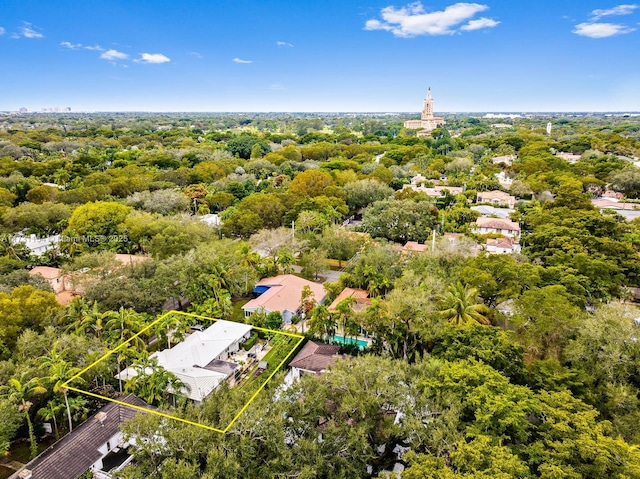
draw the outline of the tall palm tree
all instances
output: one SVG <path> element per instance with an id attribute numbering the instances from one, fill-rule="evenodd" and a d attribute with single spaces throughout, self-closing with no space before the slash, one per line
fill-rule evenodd
<path id="1" fill-rule="evenodd" d="M 170 392 L 177 396 L 186 386 L 175 375 L 158 365 L 157 359 L 146 356 L 140 358 L 131 366 L 137 370 L 137 374 L 127 382 L 125 390 L 132 392 L 150 404 L 164 404 Z"/>
<path id="2" fill-rule="evenodd" d="M 354 316 L 353 306 L 356 302 L 356 300 L 352 295 L 337 303 L 336 310 L 337 317 L 341 327 L 341 329 L 345 339 L 356 330 L 354 336 L 357 335 L 357 325 L 354 329 Z"/>
<path id="3" fill-rule="evenodd" d="M 0 386 L 0 393 L 17 405 L 20 412 L 24 413 L 28 428 L 30 442 L 31 458 L 36 458 L 38 451 L 37 444 L 29 411 L 32 405 L 29 400 L 32 396 L 46 393 L 46 389 L 40 385 L 40 380 L 36 378 L 26 379 L 26 372 L 23 372 L 19 378 L 10 378 L 6 385 Z"/>
<path id="4" fill-rule="evenodd" d="M 114 346 L 126 340 L 132 339 L 132 346 L 144 347 L 144 342 L 139 336 L 135 336 L 143 327 L 143 323 L 142 316 L 138 313 L 131 309 L 121 307 L 117 312 L 111 311 L 107 312 L 103 316 L 106 321 L 104 327 L 105 333 L 110 341 Z"/>
<path id="5" fill-rule="evenodd" d="M 489 311 L 487 306 L 479 302 L 477 288 L 467 288 L 458 281 L 457 283 L 449 286 L 446 290 L 444 294 L 440 295 L 440 310 L 439 315 L 451 323 L 457 325 L 469 324 L 474 322 L 487 325 L 491 323 L 485 314 Z"/>
<path id="6" fill-rule="evenodd" d="M 87 306 L 85 300 L 85 304 L 79 304 L 74 307 L 74 315 L 81 315 L 80 320 L 70 324 L 67 330 L 71 330 L 78 334 L 90 334 L 101 340 L 104 329 L 104 320 L 107 313 L 100 312 L 97 301 L 95 301 L 91 307 Z"/>
<path id="7" fill-rule="evenodd" d="M 68 396 L 68 390 L 63 386 L 67 381 L 78 373 L 80 369 L 63 359 L 62 355 L 57 352 L 57 340 L 53 346 L 52 351 L 46 356 L 39 358 L 39 364 L 48 370 L 49 375 L 42 379 L 51 384 L 52 390 L 54 394 L 61 393 L 64 398 L 67 413 L 70 433 L 73 430 L 72 417 Z"/>
<path id="8" fill-rule="evenodd" d="M 331 337 L 335 334 L 336 326 L 335 320 L 329 311 L 327 306 L 323 304 L 318 304 L 311 312 L 311 316 L 309 323 L 310 332 L 314 335 L 318 334 L 325 340 Z"/>
<path id="9" fill-rule="evenodd" d="M 167 348 L 171 347 L 172 338 L 179 342 L 184 339 L 185 335 L 189 331 L 192 321 L 190 321 L 191 317 L 186 318 L 175 314 L 167 314 L 155 327 L 156 334 L 160 339 L 164 341 L 166 340 Z"/>
<path id="10" fill-rule="evenodd" d="M 54 429 L 55 439 L 58 440 L 59 438 L 59 432 L 57 424 L 57 417 L 59 413 L 64 407 L 63 405 L 59 404 L 53 400 L 49 400 L 46 407 L 44 407 L 38 410 L 38 415 L 42 417 L 46 421 L 52 420 L 54 425 Z"/>
<path id="11" fill-rule="evenodd" d="M 59 324 L 67 327 L 67 330 L 72 330 L 83 321 L 89 310 L 89 305 L 83 297 L 75 297 L 69 304 L 63 312 L 59 320 Z"/>
<path id="12" fill-rule="evenodd" d="M 127 341 L 126 345 L 119 347 L 115 354 L 117 365 L 117 371 L 119 376 L 122 370 L 121 363 L 131 355 L 131 351 L 139 350 L 144 348 L 145 344 L 141 337 L 136 335 L 143 327 L 142 316 L 133 310 L 122 307 L 117 312 L 111 311 L 105 313 L 106 322 L 104 327 L 106 336 L 111 347 L 116 347 Z M 122 392 L 122 380 L 119 378 L 119 391 Z"/>

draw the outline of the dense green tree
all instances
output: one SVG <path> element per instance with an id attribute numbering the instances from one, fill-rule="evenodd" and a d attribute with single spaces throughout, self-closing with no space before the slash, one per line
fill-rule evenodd
<path id="1" fill-rule="evenodd" d="M 432 229 L 438 224 L 438 210 L 431 204 L 427 202 L 417 202 L 410 200 L 383 200 L 375 203 L 364 211 L 362 229 L 375 238 L 385 238 L 391 241 L 404 243 L 408 241 L 415 241 L 424 243 L 431 233 Z"/>

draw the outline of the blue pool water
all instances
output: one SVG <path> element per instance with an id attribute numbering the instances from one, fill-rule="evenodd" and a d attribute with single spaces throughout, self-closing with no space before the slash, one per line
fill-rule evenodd
<path id="1" fill-rule="evenodd" d="M 346 340 L 343 336 L 339 335 L 334 335 L 332 339 L 337 343 L 344 344 L 356 344 L 360 349 L 364 349 L 368 346 L 367 342 L 363 340 L 352 338 L 346 338 Z"/>

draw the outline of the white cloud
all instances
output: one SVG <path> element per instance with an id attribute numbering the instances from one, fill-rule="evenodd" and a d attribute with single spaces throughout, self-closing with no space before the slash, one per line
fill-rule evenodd
<path id="1" fill-rule="evenodd" d="M 492 28 L 496 26 L 502 22 L 491 19 L 485 17 L 481 17 L 481 18 L 474 20 L 469 21 L 469 22 L 461 27 L 460 26 L 460 30 L 471 31 L 480 29 L 485 28 Z"/>
<path id="2" fill-rule="evenodd" d="M 70 42 L 64 41 L 66 42 L 61 42 L 60 45 L 70 49 L 75 50 L 82 48 L 82 44 L 74 44 Z"/>
<path id="3" fill-rule="evenodd" d="M 592 20 L 598 20 L 603 17 L 607 16 L 624 15 L 632 14 L 640 6 L 636 4 L 622 4 L 609 9 L 596 9 L 591 12 Z"/>
<path id="4" fill-rule="evenodd" d="M 248 64 L 252 63 L 252 60 L 244 60 L 236 57 L 236 58 L 233 59 L 233 62 L 241 64 Z"/>
<path id="5" fill-rule="evenodd" d="M 5 34 L 6 30 L 2 27 L 0 27 L 0 36 Z"/>
<path id="6" fill-rule="evenodd" d="M 269 90 L 282 91 L 286 90 L 286 89 L 283 85 L 279 83 L 274 83 L 276 84 L 271 84 L 268 88 Z"/>
<path id="7" fill-rule="evenodd" d="M 276 44 L 277 46 L 282 47 L 294 47 L 294 45 L 290 43 L 282 41 L 277 41 Z"/>
<path id="8" fill-rule="evenodd" d="M 43 35 L 32 28 L 32 24 L 25 22 L 24 22 L 23 26 L 19 29 L 22 36 L 26 38 L 43 38 Z"/>
<path id="9" fill-rule="evenodd" d="M 635 31 L 635 28 L 632 28 L 625 25 L 608 23 L 588 22 L 577 24 L 573 33 L 591 38 L 604 38 L 622 34 L 626 34 Z"/>
<path id="10" fill-rule="evenodd" d="M 102 59 L 114 61 L 115 60 L 123 60 L 128 58 L 128 55 L 122 52 L 112 49 L 110 49 L 101 54 L 100 57 Z"/>
<path id="11" fill-rule="evenodd" d="M 189 54 L 197 58 L 203 58 L 203 55 L 197 52 L 193 51 L 192 52 L 188 52 Z"/>
<path id="12" fill-rule="evenodd" d="M 170 62 L 170 58 L 162 54 L 158 53 L 154 54 L 146 53 L 142 53 L 140 58 L 137 62 L 156 64 L 160 64 Z"/>
<path id="13" fill-rule="evenodd" d="M 93 45 L 95 46 L 87 46 L 83 47 L 87 50 L 94 51 L 102 51 L 106 50 L 98 45 Z"/>
<path id="14" fill-rule="evenodd" d="M 476 30 L 482 28 L 495 27 L 499 22 L 484 17 L 478 20 L 470 20 L 475 14 L 489 9 L 487 5 L 475 3 L 466 3 L 462 2 L 453 4 L 440 11 L 426 12 L 421 2 L 419 1 L 398 9 L 392 6 L 382 8 L 380 15 L 382 20 L 373 19 L 366 21 L 365 30 L 383 30 L 392 32 L 396 37 L 410 37 L 418 35 L 439 35 L 452 34 L 462 30 Z M 469 21 L 464 26 L 458 27 L 463 23 Z"/>

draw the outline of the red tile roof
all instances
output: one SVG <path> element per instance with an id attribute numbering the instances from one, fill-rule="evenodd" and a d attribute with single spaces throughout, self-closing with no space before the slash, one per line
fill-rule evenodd
<path id="1" fill-rule="evenodd" d="M 371 300 L 369 298 L 369 291 L 360 289 L 350 288 L 345 288 L 331 304 L 328 309 L 331 312 L 335 312 L 338 304 L 342 301 L 350 297 L 354 297 L 356 301 L 352 306 L 353 311 L 360 311 L 364 309 L 371 304 Z"/>

